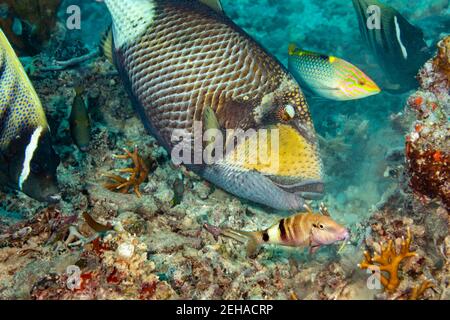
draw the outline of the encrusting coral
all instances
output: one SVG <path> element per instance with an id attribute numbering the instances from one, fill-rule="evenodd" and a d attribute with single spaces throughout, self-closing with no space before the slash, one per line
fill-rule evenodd
<path id="1" fill-rule="evenodd" d="M 409 300 L 418 300 L 424 293 L 427 289 L 434 287 L 433 283 L 431 281 L 427 280 L 424 281 L 420 284 L 422 285 L 412 288 L 412 290 L 409 297 Z"/>
<path id="2" fill-rule="evenodd" d="M 118 169 L 117 171 L 123 173 L 128 173 L 132 175 L 128 179 L 118 175 L 112 174 L 105 174 L 105 176 L 115 181 L 115 182 L 105 184 L 105 188 L 106 188 L 112 191 L 118 191 L 125 194 L 132 188 L 137 196 L 140 197 L 142 196 L 139 190 L 140 185 L 146 180 L 148 176 L 149 170 L 143 159 L 139 156 L 137 147 L 135 147 L 133 154 L 126 149 L 124 149 L 126 154 L 122 155 L 115 155 L 114 157 L 117 159 L 125 159 L 123 160 L 131 159 L 135 167 L 131 168 Z"/>
<path id="3" fill-rule="evenodd" d="M 426 63 L 417 76 L 422 87 L 409 98 L 407 111 L 413 110 L 416 119 L 411 126 L 411 131 L 406 138 L 406 161 L 410 187 L 422 202 L 435 199 L 440 200 L 446 208 L 450 210 L 450 132 L 449 111 L 450 65 L 450 36 L 439 42 L 437 56 Z"/>
<path id="4" fill-rule="evenodd" d="M 402 239 L 400 251 L 397 253 L 392 240 L 389 240 L 388 244 L 381 247 L 381 252 L 379 255 L 375 252 L 372 258 L 367 250 L 364 253 L 364 259 L 358 266 L 362 269 L 380 270 L 380 282 L 388 292 L 394 292 L 398 287 L 400 283 L 400 280 L 398 276 L 398 270 L 401 262 L 406 258 L 416 256 L 416 253 L 410 251 L 411 235 L 409 228 L 408 229 L 406 239 Z M 381 273 L 383 272 L 387 272 L 389 276 L 387 277 Z"/>
<path id="5" fill-rule="evenodd" d="M 439 70 L 447 76 L 447 80 L 450 85 L 450 37 L 446 37 L 438 43 L 438 53 L 433 62 L 434 67 Z"/>

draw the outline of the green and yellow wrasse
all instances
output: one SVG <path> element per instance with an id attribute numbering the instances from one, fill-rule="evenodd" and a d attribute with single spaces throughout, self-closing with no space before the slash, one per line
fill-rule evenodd
<path id="1" fill-rule="evenodd" d="M 277 223 L 265 230 L 252 232 L 229 229 L 223 229 L 206 224 L 204 228 L 215 236 L 223 236 L 228 237 L 243 243 L 247 242 L 247 253 L 250 257 L 254 256 L 259 246 L 266 244 L 271 244 L 294 247 L 309 247 L 313 253 L 322 246 L 332 244 L 338 241 L 346 241 L 349 237 L 349 233 L 347 229 L 326 215 L 318 214 L 309 211 L 306 213 L 301 213 L 281 220 Z"/>
<path id="2" fill-rule="evenodd" d="M 21 191 L 33 198 L 41 201 L 54 202 L 59 200 L 56 176 L 56 170 L 59 163 L 59 158 L 54 152 L 51 142 L 50 131 L 42 105 L 24 69 L 2 30 L 0 28 L 0 170 L 0 183 Z"/>
<path id="3" fill-rule="evenodd" d="M 261 137 L 268 131 L 278 133 L 279 141 L 277 151 L 269 142 L 257 145 L 262 149 L 274 150 L 269 158 L 277 160 L 252 162 L 238 157 L 257 150 L 249 148 L 248 139 L 244 139 L 220 160 L 210 164 L 193 161 L 199 153 L 194 150 L 189 151 L 191 163 L 183 162 L 187 167 L 223 189 L 240 197 L 278 209 L 296 210 L 302 207 L 305 198 L 321 198 L 323 191 L 322 163 L 318 151 L 316 135 L 307 103 L 298 84 L 281 63 L 268 53 L 254 40 L 225 16 L 218 0 L 105 0 L 113 21 L 112 31 L 105 39 L 103 49 L 105 54 L 116 66 L 144 123 L 148 129 L 172 155 L 180 144 L 174 137 L 174 132 L 184 132 L 183 142 L 193 140 L 196 124 L 203 123 L 203 129 L 240 130 Z"/>
<path id="4" fill-rule="evenodd" d="M 432 55 L 432 54 L 425 41 L 423 31 L 419 28 L 412 25 L 395 9 L 377 0 L 352 0 L 358 19 L 360 32 L 364 42 L 368 45 L 375 57 L 385 76 L 384 82 L 382 87 L 387 91 L 394 92 L 405 92 L 409 90 L 417 88 L 418 84 L 416 78 L 417 73 L 422 66 Z"/>
<path id="5" fill-rule="evenodd" d="M 314 94 L 332 100 L 349 100 L 360 99 L 380 93 L 380 89 L 375 82 L 354 65 L 342 59 L 333 56 L 329 56 L 298 49 L 294 43 L 289 46 L 289 70 L 300 84 L 304 88 L 310 91 Z"/>
<path id="6" fill-rule="evenodd" d="M 86 106 L 85 101 L 82 96 L 84 90 L 82 87 L 78 87 L 75 89 L 76 95 L 73 102 L 71 111 L 69 119 L 70 129 L 72 139 L 81 151 L 86 151 L 89 145 L 90 141 L 91 128 L 89 115 Z"/>

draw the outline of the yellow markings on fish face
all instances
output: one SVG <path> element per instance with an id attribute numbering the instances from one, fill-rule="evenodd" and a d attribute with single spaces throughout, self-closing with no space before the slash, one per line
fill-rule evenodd
<path id="1" fill-rule="evenodd" d="M 358 68 L 352 64 L 342 59 L 339 59 L 334 63 L 335 73 L 338 80 L 341 94 L 348 99 L 357 99 L 366 97 L 377 94 L 381 91 L 374 81 Z"/>
<path id="2" fill-rule="evenodd" d="M 329 62 L 332 63 L 333 63 L 339 58 L 333 57 L 335 56 L 330 56 L 329 58 Z"/>
<path id="3" fill-rule="evenodd" d="M 322 169 L 321 162 L 315 145 L 310 143 L 294 128 L 290 125 L 286 124 L 279 124 L 270 130 L 257 130 L 249 139 L 241 140 L 224 159 L 227 164 L 234 165 L 246 170 L 254 170 L 266 175 L 292 177 L 296 177 L 308 180 L 320 180 Z"/>

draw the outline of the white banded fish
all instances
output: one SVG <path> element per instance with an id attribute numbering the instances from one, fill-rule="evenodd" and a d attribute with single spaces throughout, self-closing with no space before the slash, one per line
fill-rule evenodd
<path id="1" fill-rule="evenodd" d="M 50 131 L 42 105 L 24 69 L 4 33 L 0 28 L 0 170 L 0 184 L 19 190 L 40 201 L 55 202 L 60 200 L 58 192 L 56 176 L 56 170 L 60 160 L 53 149 L 51 141 Z"/>
<path id="2" fill-rule="evenodd" d="M 358 19 L 360 32 L 364 42 L 368 45 L 381 67 L 386 78 L 382 88 L 391 92 L 405 92 L 417 87 L 416 75 L 424 63 L 431 57 L 431 53 L 424 39 L 424 35 L 422 30 L 408 22 L 399 12 L 392 7 L 377 0 L 352 0 Z"/>

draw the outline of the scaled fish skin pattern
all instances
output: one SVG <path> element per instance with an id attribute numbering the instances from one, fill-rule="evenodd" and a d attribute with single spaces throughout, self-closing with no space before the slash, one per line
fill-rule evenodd
<path id="1" fill-rule="evenodd" d="M 234 129 L 254 129 L 259 136 L 264 131 L 278 129 L 279 139 L 278 165 L 245 162 L 235 158 L 237 153 L 250 148 L 245 141 L 237 145 L 235 151 L 213 164 L 185 165 L 190 169 L 225 190 L 237 196 L 281 210 L 296 210 L 303 206 L 305 198 L 319 199 L 323 192 L 323 171 L 318 149 L 315 131 L 304 96 L 298 84 L 287 70 L 242 30 L 226 17 L 217 1 L 202 1 L 216 4 L 209 6 L 199 1 L 121 0 L 105 0 L 113 21 L 112 33 L 105 52 L 115 64 L 146 127 L 170 153 L 176 145 L 171 138 L 175 129 L 184 130 L 192 135 L 195 121 L 202 121 L 205 110 L 212 109 L 221 130 Z"/>
<path id="2" fill-rule="evenodd" d="M 60 161 L 52 146 L 49 126 L 41 103 L 24 69 L 4 33 L 0 28 L 0 170 L 0 183 L 4 186 L 19 190 L 37 200 L 45 202 L 57 202 L 60 198 L 57 184 L 56 171 Z"/>
<path id="3" fill-rule="evenodd" d="M 291 44 L 288 51 L 289 57 L 288 62 L 290 71 L 303 88 L 306 88 L 314 94 L 328 99 L 340 101 L 352 100 L 365 98 L 380 93 L 380 89 L 374 81 L 365 74 L 358 68 L 345 60 L 335 57 L 307 51 L 299 49 L 295 44 Z"/>

